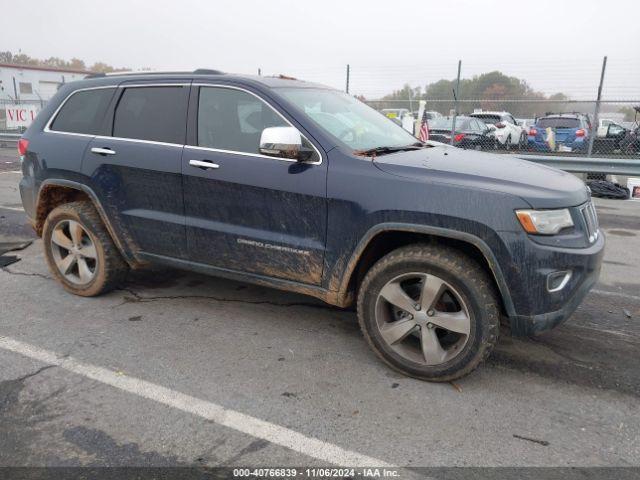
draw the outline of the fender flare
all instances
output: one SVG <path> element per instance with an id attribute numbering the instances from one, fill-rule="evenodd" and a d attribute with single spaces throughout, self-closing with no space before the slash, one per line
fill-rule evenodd
<path id="1" fill-rule="evenodd" d="M 98 212 L 101 219 L 118 250 L 127 263 L 133 267 L 139 263 L 121 241 L 97 195 L 91 188 L 84 184 L 70 180 L 64 179 L 49 178 L 42 182 L 38 190 L 35 206 L 36 213 L 40 204 L 42 193 L 46 187 L 57 186 L 74 189 L 83 192 L 87 195 Z"/>
<path id="2" fill-rule="evenodd" d="M 338 292 L 338 298 L 345 298 L 349 295 L 348 288 L 350 280 L 365 249 L 374 237 L 381 233 L 393 231 L 417 233 L 423 233 L 431 236 L 459 240 L 470 244 L 476 247 L 484 257 L 490 269 L 504 303 L 506 312 L 509 317 L 516 315 L 515 309 L 510 292 L 499 264 L 491 248 L 480 238 L 470 233 L 438 227 L 403 223 L 388 222 L 376 225 L 369 229 L 360 240 L 353 252 L 343 272 L 341 272 L 342 278 Z"/>

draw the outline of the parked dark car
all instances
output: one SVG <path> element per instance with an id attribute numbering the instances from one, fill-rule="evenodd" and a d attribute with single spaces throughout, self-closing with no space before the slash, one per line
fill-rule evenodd
<path id="1" fill-rule="evenodd" d="M 497 140 L 491 129 L 482 120 L 466 116 L 457 116 L 453 145 L 464 149 L 483 150 L 496 150 L 498 146 Z M 453 120 L 453 117 L 439 117 L 429 122 L 429 139 L 448 144 L 450 143 Z"/>
<path id="2" fill-rule="evenodd" d="M 624 136 L 619 142 L 618 146 L 621 152 L 628 155 L 631 155 L 640 153 L 640 119 L 637 117 L 640 113 L 640 104 L 633 107 L 635 111 L 634 117 L 634 121 L 627 130 L 625 128 Z M 609 128 L 608 134 L 615 134 Z"/>
<path id="3" fill-rule="evenodd" d="M 634 152 L 630 151 L 626 151 L 624 141 L 629 138 L 631 131 L 622 126 L 615 123 L 609 123 L 606 128 L 606 134 L 602 137 L 598 137 L 594 138 L 593 147 L 593 153 L 610 154 L 620 152 L 629 154 Z"/>
<path id="4" fill-rule="evenodd" d="M 448 381 L 470 373 L 489 353 L 497 342 L 501 316 L 515 335 L 532 335 L 551 329 L 571 315 L 598 277 L 605 243 L 585 184 L 572 175 L 511 157 L 423 143 L 352 96 L 322 86 L 290 79 L 233 75 L 210 71 L 187 73 L 101 76 L 63 85 L 18 143 L 23 175 L 19 186 L 25 211 L 42 239 L 45 257 L 54 277 L 71 293 L 92 297 L 120 286 L 129 269 L 157 264 L 210 274 L 311 295 L 341 308 L 356 305 L 363 334 L 375 353 L 389 365 L 405 374 L 428 380 Z M 481 131 L 481 124 L 460 133 Z"/>

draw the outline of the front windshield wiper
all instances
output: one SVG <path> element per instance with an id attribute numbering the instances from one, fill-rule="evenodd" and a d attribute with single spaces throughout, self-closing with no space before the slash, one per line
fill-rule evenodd
<path id="1" fill-rule="evenodd" d="M 410 145 L 398 146 L 380 146 L 365 150 L 356 151 L 355 154 L 362 156 L 372 156 L 388 154 L 397 152 L 404 151 L 418 150 L 424 148 L 429 145 L 422 142 L 416 142 Z"/>

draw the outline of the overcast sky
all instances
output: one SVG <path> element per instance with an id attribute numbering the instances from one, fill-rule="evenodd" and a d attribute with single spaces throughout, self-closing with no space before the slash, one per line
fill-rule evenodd
<path id="1" fill-rule="evenodd" d="M 406 81 L 418 86 L 442 78 L 455 78 L 457 60 L 462 58 L 462 77 L 497 69 L 526 79 L 534 88 L 549 93 L 564 91 L 576 98 L 595 97 L 603 54 L 610 56 L 605 85 L 605 97 L 640 98 L 640 0 L 519 1 L 507 0 L 388 1 L 320 0 L 215 1 L 173 0 L 96 2 L 84 0 L 62 1 L 28 0 L 28 12 L 20 13 L 20 21 L 3 22 L 1 49 L 27 53 L 35 57 L 78 57 L 90 64 L 97 61 L 130 68 L 175 69 L 216 68 L 231 72 L 275 74 L 283 73 L 344 88 L 345 64 L 352 64 L 351 91 L 373 98 L 401 87 Z"/>

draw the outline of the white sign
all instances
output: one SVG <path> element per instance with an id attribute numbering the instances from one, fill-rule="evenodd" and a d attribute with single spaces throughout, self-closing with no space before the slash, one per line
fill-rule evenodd
<path id="1" fill-rule="evenodd" d="M 6 129 L 13 129 L 21 127 L 29 127 L 39 111 L 40 107 L 36 105 L 12 104 L 7 104 L 5 107 Z"/>

